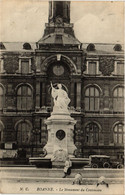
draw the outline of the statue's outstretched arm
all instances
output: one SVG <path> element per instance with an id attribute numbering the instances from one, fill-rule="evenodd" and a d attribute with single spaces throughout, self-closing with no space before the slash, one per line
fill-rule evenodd
<path id="1" fill-rule="evenodd" d="M 50 82 L 52 90 L 51 94 L 54 99 L 57 97 L 57 90 L 53 87 L 52 82 Z"/>
<path id="2" fill-rule="evenodd" d="M 52 89 L 53 87 L 52 82 L 50 82 Z"/>

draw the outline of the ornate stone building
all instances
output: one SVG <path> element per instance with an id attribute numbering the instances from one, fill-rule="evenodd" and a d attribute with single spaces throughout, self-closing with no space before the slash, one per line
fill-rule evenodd
<path id="1" fill-rule="evenodd" d="M 52 110 L 53 104 L 50 93 L 51 92 L 50 81 L 56 86 L 57 83 L 62 83 L 64 88 L 68 93 L 71 100 L 69 107 L 72 116 L 77 121 L 74 132 L 74 142 L 77 148 L 74 153 L 76 157 L 87 157 L 91 154 L 102 154 L 109 155 L 120 160 L 123 156 L 123 148 L 124 110 L 123 101 L 124 87 L 123 89 L 124 79 L 124 56 L 123 45 L 117 44 L 108 44 L 80 43 L 75 36 L 72 23 L 70 23 L 70 2 L 66 1 L 49 2 L 49 15 L 48 22 L 45 26 L 44 35 L 37 43 L 22 43 L 4 42 L 0 43 L 0 103 L 0 122 L 1 158 L 9 157 L 13 157 L 17 151 L 26 150 L 26 157 L 33 156 L 39 156 L 43 147 L 47 141 L 47 132 L 44 120 L 49 117 Z"/>

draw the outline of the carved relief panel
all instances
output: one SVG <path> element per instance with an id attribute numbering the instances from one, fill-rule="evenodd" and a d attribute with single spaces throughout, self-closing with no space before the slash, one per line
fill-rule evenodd
<path id="1" fill-rule="evenodd" d="M 114 57 L 109 57 L 105 56 L 107 57 L 100 57 L 99 62 L 99 71 L 101 71 L 104 76 L 110 76 L 111 74 L 114 70 Z"/>
<path id="2" fill-rule="evenodd" d="M 18 69 L 19 65 L 19 60 L 18 56 L 14 56 L 10 55 L 12 56 L 5 56 L 4 59 L 4 68 L 6 72 L 11 74 L 15 73 Z"/>

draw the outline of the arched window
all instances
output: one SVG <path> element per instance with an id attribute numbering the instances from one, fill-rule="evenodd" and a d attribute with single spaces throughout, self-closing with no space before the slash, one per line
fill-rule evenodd
<path id="1" fill-rule="evenodd" d="M 85 92 L 85 111 L 99 111 L 99 107 L 100 97 L 100 91 L 94 86 L 90 86 L 92 87 L 88 87 Z"/>
<path id="2" fill-rule="evenodd" d="M 114 143 L 117 144 L 123 144 L 124 142 L 124 125 L 122 123 L 118 123 L 114 126 L 113 130 L 114 138 Z"/>
<path id="3" fill-rule="evenodd" d="M 4 106 L 4 91 L 2 86 L 0 86 L 0 108 L 1 110 Z"/>
<path id="4" fill-rule="evenodd" d="M 92 122 L 88 124 L 87 124 L 85 128 L 85 132 L 86 142 L 88 145 L 98 144 L 99 142 L 99 127 L 96 123 Z"/>
<path id="5" fill-rule="evenodd" d="M 21 121 L 21 122 L 17 124 L 16 128 L 17 132 L 17 141 L 19 145 L 21 145 L 28 144 L 30 140 L 31 132 L 32 127 L 29 121 Z"/>
<path id="6" fill-rule="evenodd" d="M 113 108 L 114 112 L 124 112 L 124 87 L 116 87 L 113 92 Z"/>
<path id="7" fill-rule="evenodd" d="M 33 106 L 33 95 L 32 90 L 29 86 L 25 85 L 23 85 L 19 87 L 17 91 L 17 109 L 20 110 L 26 110 L 24 111 L 28 110 L 31 110 Z"/>

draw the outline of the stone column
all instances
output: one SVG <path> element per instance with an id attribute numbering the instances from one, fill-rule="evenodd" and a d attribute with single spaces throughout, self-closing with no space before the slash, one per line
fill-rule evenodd
<path id="1" fill-rule="evenodd" d="M 76 108 L 77 110 L 81 110 L 81 82 L 77 82 L 77 97 Z"/>
<path id="2" fill-rule="evenodd" d="M 71 82 L 71 108 L 74 108 L 75 103 L 74 100 L 74 91 L 75 89 L 74 88 L 75 84 L 72 80 Z"/>
<path id="3" fill-rule="evenodd" d="M 104 87 L 104 112 L 109 112 L 109 104 L 110 100 L 109 95 L 109 84 L 105 84 Z"/>
<path id="4" fill-rule="evenodd" d="M 0 73 L 5 73 L 4 66 L 4 60 L 2 56 L 0 56 L 0 60 L 1 66 Z"/>
<path id="5" fill-rule="evenodd" d="M 40 81 L 36 81 L 36 103 L 35 108 L 39 110 L 40 108 Z"/>
<path id="6" fill-rule="evenodd" d="M 15 110 L 16 109 L 15 104 L 15 99 L 14 94 L 13 83 L 12 85 L 11 80 L 8 80 L 7 91 L 6 95 L 7 99 L 6 98 L 7 102 L 6 100 L 7 105 L 7 109 L 10 110 Z"/>
<path id="7" fill-rule="evenodd" d="M 64 2 L 63 5 L 63 16 L 65 20 L 67 17 L 67 2 Z"/>
<path id="8" fill-rule="evenodd" d="M 109 123 L 109 119 L 105 118 L 106 119 L 102 119 L 104 120 L 103 126 L 104 130 L 103 128 L 104 132 L 104 144 L 105 146 L 109 145 L 110 135 L 109 137 L 110 133 L 110 128 Z"/>
<path id="9" fill-rule="evenodd" d="M 18 72 L 21 73 L 21 59 L 19 59 L 19 68 Z"/>
<path id="10" fill-rule="evenodd" d="M 42 104 L 41 102 L 42 107 L 45 107 L 46 105 L 46 85 L 45 81 L 43 82 L 42 83 L 42 94 L 41 98 L 42 100 Z"/>
<path id="11" fill-rule="evenodd" d="M 31 68 L 32 64 L 32 59 L 30 57 L 29 62 L 29 73 L 33 72 L 32 71 L 32 66 Z"/>
<path id="12" fill-rule="evenodd" d="M 49 2 L 49 20 L 52 16 L 52 2 L 53 1 Z"/>
<path id="13" fill-rule="evenodd" d="M 41 66 L 40 68 L 41 65 L 41 57 L 40 56 L 36 56 L 36 73 L 39 73 L 40 71 Z"/>
<path id="14" fill-rule="evenodd" d="M 41 143 L 43 147 L 47 142 L 47 136 L 48 138 L 47 132 L 46 125 L 44 121 L 47 119 L 43 117 L 41 119 Z"/>
<path id="15" fill-rule="evenodd" d="M 53 11 L 53 19 L 55 19 L 56 15 L 56 1 L 54 1 L 53 4 L 53 9 L 52 7 Z"/>

